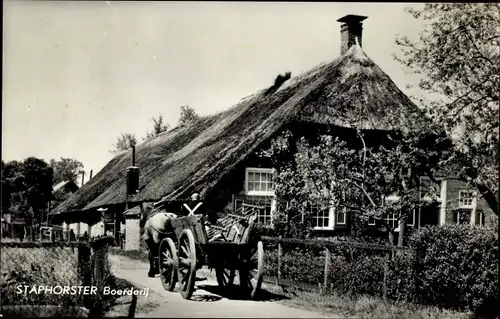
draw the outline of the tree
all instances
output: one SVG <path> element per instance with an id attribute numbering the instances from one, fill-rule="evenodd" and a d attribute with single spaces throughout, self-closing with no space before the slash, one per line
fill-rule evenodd
<path id="1" fill-rule="evenodd" d="M 146 139 L 153 137 L 163 132 L 168 131 L 169 127 L 169 126 L 166 122 L 164 125 L 162 115 L 159 115 L 157 119 L 153 117 L 152 119 L 153 123 L 153 130 L 149 132 L 147 132 Z"/>
<path id="2" fill-rule="evenodd" d="M 6 163 L 2 162 L 2 207 L 3 211 L 8 211 L 12 209 L 10 208 L 15 208 L 19 207 L 22 201 L 23 189 L 23 183 L 24 181 L 22 173 L 22 162 L 13 161 Z"/>
<path id="3" fill-rule="evenodd" d="M 187 105 L 183 105 L 185 106 L 181 106 L 181 112 L 179 120 L 179 126 L 183 126 L 188 125 L 199 119 L 199 115 L 197 114 L 196 113 L 194 109 Z"/>
<path id="4" fill-rule="evenodd" d="M 135 134 L 126 133 L 122 133 L 117 139 L 116 143 L 114 144 L 114 148 L 110 151 L 113 153 L 117 153 L 125 151 L 129 149 L 137 144 L 137 139 L 135 135 Z"/>
<path id="5" fill-rule="evenodd" d="M 442 146 L 429 143 L 424 139 L 430 137 L 419 132 L 393 132 L 387 133 L 387 143 L 368 145 L 362 132 L 357 130 L 358 143 L 348 142 L 332 135 L 322 135 L 317 143 L 312 143 L 303 138 L 296 142 L 292 134 L 288 132 L 272 142 L 269 155 L 273 158 L 273 166 L 277 168 L 276 183 L 276 194 L 289 203 L 287 216 L 281 216 L 283 220 L 291 221 L 304 211 L 304 205 L 313 202 L 323 203 L 324 207 L 333 206 L 337 209 L 344 209 L 366 223 L 371 219 L 377 220 L 385 229 L 389 243 L 393 244 L 394 230 L 399 227 L 399 245 L 403 244 L 404 230 L 407 217 L 422 206 L 432 204 L 420 201 L 420 178 L 432 170 L 436 160 L 440 158 L 439 153 L 430 149 L 438 149 Z M 398 221 L 394 224 L 387 222 L 387 216 L 392 216 Z M 389 201 L 391 195 L 397 196 L 398 200 Z"/>
<path id="6" fill-rule="evenodd" d="M 2 168 L 2 186 L 7 188 L 7 193 L 2 192 L 2 208 L 12 212 L 20 217 L 24 217 L 28 228 L 33 228 L 45 219 L 47 210 L 48 204 L 52 198 L 52 189 L 53 169 L 44 161 L 34 157 L 29 157 L 22 162 L 12 161 L 4 164 Z"/>
<path id="7" fill-rule="evenodd" d="M 71 181 L 76 182 L 78 175 L 84 168 L 83 164 L 81 162 L 74 159 L 66 158 L 61 157 L 59 161 L 52 159 L 50 162 L 50 167 L 52 167 L 54 172 L 54 177 L 53 184 L 56 184 L 62 181 Z"/>
<path id="8" fill-rule="evenodd" d="M 458 178 L 475 186 L 494 212 L 498 215 L 499 185 L 498 167 L 499 163 L 499 99 L 500 77 L 500 3 L 457 3 L 443 4 L 427 3 L 419 9 L 406 9 L 413 17 L 427 22 L 426 28 L 415 43 L 404 37 L 398 37 L 396 41 L 404 55 L 394 57 L 420 77 L 418 88 L 425 93 L 426 98 L 418 98 L 420 103 L 436 123 L 440 124 L 454 143 L 454 148 L 443 157 L 440 163 L 442 167 L 450 166 L 459 167 Z"/>

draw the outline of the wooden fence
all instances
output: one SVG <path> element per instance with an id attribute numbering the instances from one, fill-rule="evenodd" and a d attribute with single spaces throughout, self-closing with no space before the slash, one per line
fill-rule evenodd
<path id="1" fill-rule="evenodd" d="M 280 286 L 297 287 L 305 289 L 317 289 L 319 287 L 325 293 L 329 285 L 329 278 L 332 255 L 332 248 L 341 246 L 342 247 L 356 248 L 361 249 L 386 252 L 384 259 L 383 276 L 383 288 L 382 295 L 385 300 L 387 297 L 387 279 L 390 259 L 391 259 L 396 251 L 406 251 L 410 249 L 407 247 L 403 247 L 383 245 L 342 241 L 333 241 L 312 239 L 308 240 L 299 239 L 263 236 L 262 238 L 263 242 L 277 244 L 278 249 L 277 264 L 277 276 L 273 278 L 267 277 L 265 279 L 266 281 Z M 282 273 L 283 263 L 282 265 L 283 249 L 283 244 L 302 245 L 312 247 L 323 248 L 325 253 L 324 276 L 323 282 L 318 284 L 318 286 L 314 286 L 310 284 L 302 283 L 283 279 Z"/>

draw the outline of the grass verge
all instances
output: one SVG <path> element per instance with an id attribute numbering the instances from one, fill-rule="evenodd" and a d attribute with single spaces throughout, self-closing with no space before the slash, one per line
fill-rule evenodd
<path id="1" fill-rule="evenodd" d="M 440 309 L 436 307 L 431 307 L 405 302 L 398 302 L 390 300 L 384 301 L 382 298 L 364 295 L 358 296 L 341 295 L 336 293 L 326 294 L 322 294 L 318 292 L 307 292 L 292 288 L 285 288 L 285 294 L 291 299 L 284 299 L 278 302 L 288 306 L 324 313 L 329 315 L 353 318 L 404 318 L 417 319 L 430 318 L 434 319 L 455 318 L 471 318 L 471 314 Z M 267 288 L 273 290 L 279 290 L 283 294 L 283 289 L 275 286 Z"/>

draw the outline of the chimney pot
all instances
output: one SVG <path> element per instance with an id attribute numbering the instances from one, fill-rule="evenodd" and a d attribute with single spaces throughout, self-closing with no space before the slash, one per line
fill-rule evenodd
<path id="1" fill-rule="evenodd" d="M 352 15 L 346 15 L 336 21 L 341 23 L 341 55 L 347 52 L 352 45 L 358 44 L 362 47 L 362 22 L 367 18 L 366 16 Z"/>

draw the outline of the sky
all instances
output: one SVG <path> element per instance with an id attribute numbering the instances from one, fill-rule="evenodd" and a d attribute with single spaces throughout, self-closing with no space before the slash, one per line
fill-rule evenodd
<path id="1" fill-rule="evenodd" d="M 33 156 L 44 159 L 75 158 L 84 164 L 87 178 L 90 170 L 95 174 L 115 156 L 110 151 L 118 136 L 125 131 L 143 137 L 152 127 L 152 118 L 161 115 L 172 126 L 176 126 L 182 105 L 189 105 L 200 115 L 213 114 L 228 108 L 243 98 L 273 84 L 276 75 L 289 71 L 295 76 L 321 63 L 333 60 L 340 55 L 340 23 L 335 21 L 348 13 L 368 16 L 363 25 L 363 49 L 393 80 L 406 93 L 405 85 L 415 83 L 415 77 L 392 57 L 401 51 L 395 43 L 396 34 L 415 39 L 424 26 L 403 10 L 409 3 L 318 3 L 252 2 L 205 2 L 23 1 L 4 1 L 3 40 L 2 157 L 3 161 L 20 160 Z"/>

